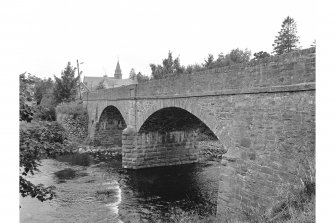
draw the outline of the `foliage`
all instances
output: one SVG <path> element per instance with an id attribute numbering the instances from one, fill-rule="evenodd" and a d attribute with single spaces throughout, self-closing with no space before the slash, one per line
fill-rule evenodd
<path id="1" fill-rule="evenodd" d="M 253 54 L 254 56 L 253 60 L 255 61 L 263 59 L 267 57 L 270 57 L 270 54 L 264 51 L 261 51 Z"/>
<path id="2" fill-rule="evenodd" d="M 75 74 L 76 68 L 72 67 L 70 62 L 68 62 L 67 67 L 62 71 L 61 78 L 57 78 L 55 75 L 55 86 L 53 92 L 54 97 L 57 104 L 61 103 L 62 102 L 67 102 L 72 101 L 75 99 L 79 77 L 75 77 Z"/>
<path id="3" fill-rule="evenodd" d="M 296 23 L 294 19 L 288 16 L 289 17 L 286 17 L 282 24 L 282 27 L 278 34 L 275 38 L 274 44 L 272 45 L 274 48 L 273 53 L 280 55 L 284 53 L 287 53 L 293 50 L 298 49 L 299 39 L 297 35 L 297 28 Z"/>
<path id="4" fill-rule="evenodd" d="M 41 102 L 45 94 L 51 94 L 54 86 L 54 81 L 50 78 L 46 79 L 38 79 L 35 83 L 34 92 L 34 96 L 37 104 L 38 106 Z"/>
<path id="5" fill-rule="evenodd" d="M 20 122 L 20 141 L 19 145 L 20 153 L 20 194 L 24 197 L 28 196 L 35 197 L 40 201 L 51 200 L 55 194 L 52 187 L 45 187 L 41 184 L 37 185 L 32 184 L 32 183 L 23 177 L 29 174 L 33 174 L 38 171 L 38 167 L 42 158 L 50 157 L 54 157 L 59 154 L 69 153 L 70 149 L 69 143 L 61 126 L 60 126 L 55 122 L 33 122 L 29 123 L 25 122 Z"/>
<path id="6" fill-rule="evenodd" d="M 213 66 L 214 62 L 214 56 L 211 54 L 209 54 L 207 60 L 205 58 L 205 62 L 204 67 L 209 68 L 211 68 Z"/>
<path id="7" fill-rule="evenodd" d="M 152 72 L 152 78 L 155 79 L 161 79 L 180 74 L 184 73 L 185 69 L 185 67 L 180 65 L 180 62 L 179 57 L 173 59 L 172 52 L 169 51 L 168 56 L 168 58 L 164 59 L 163 58 L 162 65 L 158 64 L 159 65 L 151 64 L 150 65 Z"/>
<path id="8" fill-rule="evenodd" d="M 247 49 L 243 50 L 236 48 L 237 49 L 232 49 L 229 53 L 225 55 L 222 53 L 221 52 L 218 56 L 218 59 L 213 63 L 211 67 L 222 67 L 232 65 L 238 63 L 240 63 L 249 62 L 251 55 L 251 51 Z"/>
<path id="9" fill-rule="evenodd" d="M 54 121 L 56 120 L 56 116 L 55 107 L 48 107 L 40 105 L 37 105 L 35 108 L 33 118 L 34 120 L 45 121 Z"/>
<path id="10" fill-rule="evenodd" d="M 96 90 L 99 90 L 106 89 L 106 86 L 104 84 L 104 80 L 103 80 L 99 82 L 96 88 Z"/>
<path id="11" fill-rule="evenodd" d="M 204 68 L 200 65 L 198 64 L 194 64 L 192 65 L 188 65 L 185 71 L 185 73 L 191 74 L 192 73 L 197 72 L 202 70 Z"/>
<path id="12" fill-rule="evenodd" d="M 137 80 L 138 83 L 142 83 L 148 81 L 149 81 L 149 77 L 145 75 L 141 75 L 143 74 L 140 72 L 137 73 L 137 75 L 134 69 L 135 68 L 132 68 L 130 74 L 129 73 L 129 78 L 133 80 Z"/>
<path id="13" fill-rule="evenodd" d="M 21 74 L 20 73 L 19 80 L 19 89 L 20 89 L 19 93 L 20 113 L 20 121 L 25 121 L 29 122 L 33 119 L 34 109 L 33 107 L 34 101 L 33 85 L 36 77 L 34 77 L 30 74 L 26 77 L 25 73 Z"/>
<path id="14" fill-rule="evenodd" d="M 86 109 L 83 105 L 82 101 L 73 101 L 71 102 L 63 103 L 59 104 L 56 108 L 56 113 L 59 113 L 73 115 L 83 115 L 87 114 L 87 110 Z"/>

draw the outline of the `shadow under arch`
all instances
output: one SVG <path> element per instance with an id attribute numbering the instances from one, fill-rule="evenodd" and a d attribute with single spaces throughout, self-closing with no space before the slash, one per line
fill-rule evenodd
<path id="1" fill-rule="evenodd" d="M 118 108 L 112 105 L 109 105 L 102 111 L 96 126 L 95 131 L 94 140 L 96 144 L 101 145 L 118 146 L 122 146 L 122 130 L 126 128 L 126 122 Z"/>
<path id="2" fill-rule="evenodd" d="M 164 107 L 152 113 L 142 124 L 139 129 L 139 133 L 148 132 L 162 132 L 183 131 L 196 130 L 198 134 L 198 140 L 219 140 L 215 133 L 207 125 L 207 124 L 195 115 L 188 111 L 182 108 L 176 107 Z"/>

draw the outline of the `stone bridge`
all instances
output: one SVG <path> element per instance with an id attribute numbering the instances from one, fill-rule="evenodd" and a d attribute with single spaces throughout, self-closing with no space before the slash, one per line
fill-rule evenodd
<path id="1" fill-rule="evenodd" d="M 122 145 L 122 164 L 124 168 L 135 169 L 197 162 L 199 158 L 198 142 L 201 135 L 205 135 L 214 140 L 218 140 L 224 149 L 229 150 L 224 154 L 220 171 L 220 186 L 218 200 L 218 213 L 229 207 L 239 207 L 243 204 L 252 205 L 267 205 L 277 200 L 283 188 L 295 188 L 300 185 L 302 176 L 301 165 L 309 158 L 314 163 L 315 141 L 315 47 L 279 56 L 273 56 L 262 61 L 211 69 L 200 72 L 116 88 L 90 92 L 83 96 L 89 115 L 89 138 L 105 145 Z"/>

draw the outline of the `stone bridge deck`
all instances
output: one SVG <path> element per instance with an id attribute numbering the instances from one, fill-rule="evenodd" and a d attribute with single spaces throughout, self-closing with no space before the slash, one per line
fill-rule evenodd
<path id="1" fill-rule="evenodd" d="M 94 139 L 104 138 L 105 143 L 122 145 L 124 167 L 136 169 L 141 168 L 189 163 L 198 161 L 197 130 L 209 132 L 228 150 L 224 157 L 220 180 L 220 191 L 218 201 L 218 211 L 228 207 L 236 207 L 242 203 L 252 205 L 260 204 L 265 205 L 277 200 L 282 188 L 298 187 L 301 183 L 300 179 L 303 174 L 301 166 L 308 160 L 314 163 L 315 141 L 315 47 L 284 55 L 271 57 L 264 61 L 212 69 L 192 74 L 185 74 L 180 76 L 133 85 L 87 93 L 84 97 L 89 116 L 89 136 Z"/>

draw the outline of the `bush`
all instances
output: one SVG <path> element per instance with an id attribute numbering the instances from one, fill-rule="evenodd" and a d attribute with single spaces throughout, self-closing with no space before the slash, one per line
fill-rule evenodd
<path id="1" fill-rule="evenodd" d="M 75 116 L 79 115 L 83 115 L 87 114 L 87 111 L 85 107 L 83 106 L 83 102 L 81 101 L 74 101 L 72 102 L 62 103 L 57 106 L 56 109 L 56 113 L 59 114 L 59 113 L 73 115 Z"/>
<path id="2" fill-rule="evenodd" d="M 33 122 L 29 123 L 25 122 L 20 122 L 20 141 L 19 145 L 20 153 L 20 193 L 22 197 L 28 196 L 35 197 L 41 201 L 50 200 L 54 197 L 53 187 L 44 187 L 42 184 L 34 185 L 23 177 L 38 171 L 41 159 L 49 157 L 55 157 L 60 154 L 70 153 L 70 144 L 64 132 L 64 129 L 60 125 L 55 122 Z"/>
<path id="3" fill-rule="evenodd" d="M 56 116 L 55 109 L 54 107 L 50 107 L 50 108 L 39 105 L 37 107 L 36 105 L 35 112 L 33 118 L 34 120 L 45 121 L 54 121 L 56 120 Z"/>

